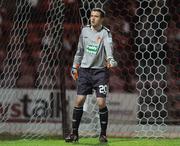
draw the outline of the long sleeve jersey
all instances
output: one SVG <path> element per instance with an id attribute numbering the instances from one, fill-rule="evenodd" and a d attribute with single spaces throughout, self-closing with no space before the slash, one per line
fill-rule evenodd
<path id="1" fill-rule="evenodd" d="M 103 26 L 102 27 L 99 31 L 95 31 L 91 29 L 91 26 L 87 25 L 89 26 L 85 26 L 82 30 L 79 39 L 78 46 L 74 59 L 73 65 L 78 64 L 83 68 L 96 68 L 94 69 L 102 68 L 106 67 L 106 60 L 113 57 L 112 37 L 110 30 Z"/>

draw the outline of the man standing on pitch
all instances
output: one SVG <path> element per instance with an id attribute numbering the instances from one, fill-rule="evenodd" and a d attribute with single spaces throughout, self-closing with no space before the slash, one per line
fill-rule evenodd
<path id="1" fill-rule="evenodd" d="M 77 80 L 77 95 L 73 111 L 72 126 L 72 131 L 65 139 L 66 142 L 74 142 L 79 140 L 78 130 L 81 119 L 83 112 L 83 106 L 87 95 L 92 93 L 93 88 L 96 92 L 97 101 L 99 108 L 99 114 L 100 118 L 101 132 L 99 138 L 99 142 L 107 142 L 106 132 L 108 121 L 108 109 L 106 105 L 107 86 L 109 79 L 109 68 L 117 66 L 117 62 L 114 59 L 113 54 L 112 41 L 112 37 L 110 31 L 105 27 L 102 24 L 105 14 L 103 10 L 99 8 L 95 8 L 91 11 L 90 20 L 91 25 L 86 25 L 88 26 L 83 27 L 79 38 L 78 47 L 75 55 L 72 69 L 71 74 L 74 80 Z"/>

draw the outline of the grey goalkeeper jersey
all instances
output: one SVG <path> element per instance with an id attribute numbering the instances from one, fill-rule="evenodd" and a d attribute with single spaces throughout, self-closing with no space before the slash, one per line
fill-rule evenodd
<path id="1" fill-rule="evenodd" d="M 109 30 L 103 26 L 102 26 L 101 30 L 97 31 L 91 29 L 91 26 L 87 25 L 89 26 L 85 26 L 82 30 L 79 39 L 78 46 L 74 59 L 73 65 L 78 64 L 83 68 L 102 68 L 106 67 L 106 60 L 110 58 L 113 58 L 112 37 L 112 36 Z"/>

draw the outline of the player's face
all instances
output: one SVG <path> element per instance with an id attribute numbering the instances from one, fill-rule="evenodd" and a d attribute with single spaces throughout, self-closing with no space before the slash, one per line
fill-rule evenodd
<path id="1" fill-rule="evenodd" d="M 91 14 L 90 18 L 91 26 L 96 27 L 97 27 L 101 25 L 102 25 L 103 18 L 101 17 L 101 13 L 97 11 L 92 11 Z"/>

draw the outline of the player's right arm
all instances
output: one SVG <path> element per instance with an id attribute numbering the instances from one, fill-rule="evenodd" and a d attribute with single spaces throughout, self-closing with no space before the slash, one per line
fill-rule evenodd
<path id="1" fill-rule="evenodd" d="M 73 66 L 76 66 L 78 63 L 80 66 L 81 62 L 81 61 L 83 57 L 84 52 L 83 43 L 83 36 L 82 31 L 79 38 L 79 40 L 78 45 L 76 53 L 74 57 Z"/>
<path id="2" fill-rule="evenodd" d="M 74 57 L 73 65 L 71 71 L 71 75 L 75 81 L 78 79 L 78 69 L 81 63 L 81 61 L 83 57 L 84 52 L 83 43 L 83 35 L 81 31 L 81 33 L 79 39 L 78 45 L 76 53 Z"/>

